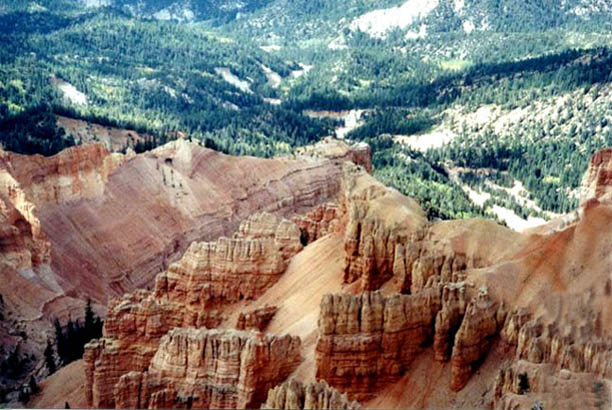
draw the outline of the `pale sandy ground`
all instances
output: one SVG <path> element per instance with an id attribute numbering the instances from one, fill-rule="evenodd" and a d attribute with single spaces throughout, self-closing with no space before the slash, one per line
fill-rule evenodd
<path id="1" fill-rule="evenodd" d="M 59 79 L 54 82 L 56 87 L 69 102 L 75 105 L 87 105 L 87 98 L 85 94 L 81 92 L 75 87 L 71 84 Z"/>
<path id="2" fill-rule="evenodd" d="M 272 88 L 278 88 L 282 82 L 282 78 L 279 74 L 272 70 L 268 67 L 262 64 L 260 64 L 261 67 L 265 74 L 269 84 Z"/>
<path id="3" fill-rule="evenodd" d="M 359 30 L 367 33 L 371 36 L 379 38 L 385 38 L 387 33 L 395 28 L 402 29 L 407 27 L 417 20 L 425 17 L 438 6 L 439 0 L 409 0 L 399 6 L 386 9 L 380 9 L 369 12 L 357 18 L 351 23 L 350 28 L 355 31 Z"/>
<path id="4" fill-rule="evenodd" d="M 411 135 L 395 135 L 393 138 L 396 142 L 401 143 L 415 150 L 423 152 L 433 148 L 439 148 L 451 142 L 456 136 L 454 132 L 443 127 L 439 127 L 425 134 Z"/>
<path id="5" fill-rule="evenodd" d="M 314 358 L 314 353 L 318 332 L 317 324 L 321 299 L 324 294 L 342 292 L 344 252 L 342 236 L 328 235 L 311 244 L 293 258 L 287 270 L 278 282 L 256 301 L 246 304 L 240 309 L 236 309 L 229 319 L 228 324 L 233 326 L 240 311 L 253 309 L 267 305 L 274 305 L 280 308 L 265 332 L 281 334 L 288 334 L 299 336 L 302 341 L 302 353 L 304 361 L 294 373 L 295 377 L 304 380 L 314 380 L 315 367 Z"/>
<path id="6" fill-rule="evenodd" d="M 265 332 L 277 334 L 289 334 L 299 336 L 302 341 L 302 355 L 304 360 L 293 376 L 303 380 L 314 380 L 315 368 L 314 352 L 318 333 L 317 323 L 321 299 L 324 294 L 342 292 L 342 273 L 344 257 L 343 240 L 341 236 L 329 235 L 310 245 L 293 258 L 287 270 L 278 282 L 256 301 L 246 302 L 232 306 L 228 312 L 230 316 L 224 325 L 228 327 L 234 327 L 239 312 L 267 305 L 276 305 L 279 310 Z M 63 408 L 66 401 L 74 408 L 85 406 L 84 387 L 84 368 L 83 361 L 79 360 L 62 369 L 41 383 L 41 392 L 28 403 L 29 407 L 38 408 Z"/>
<path id="7" fill-rule="evenodd" d="M 344 125 L 336 128 L 335 131 L 337 138 L 342 139 L 350 132 L 364 124 L 363 118 L 363 114 L 367 112 L 367 110 L 359 109 L 352 109 L 354 110 L 342 111 L 324 111 L 306 110 L 304 114 L 313 118 L 331 118 L 345 121 Z"/>
<path id="8" fill-rule="evenodd" d="M 253 94 L 250 88 L 250 83 L 247 81 L 241 79 L 232 73 L 229 68 L 225 67 L 215 67 L 215 72 L 223 78 L 228 83 L 233 85 L 238 88 L 244 92 Z"/>

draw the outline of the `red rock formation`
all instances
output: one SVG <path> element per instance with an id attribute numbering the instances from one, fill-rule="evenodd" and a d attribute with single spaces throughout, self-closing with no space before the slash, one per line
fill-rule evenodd
<path id="1" fill-rule="evenodd" d="M 236 329 L 241 330 L 249 330 L 251 329 L 261 331 L 263 332 L 276 313 L 278 309 L 276 306 L 265 306 L 265 307 L 248 312 L 245 313 L 241 312 L 238 317 L 236 325 Z"/>
<path id="2" fill-rule="evenodd" d="M 553 365 L 547 364 L 536 364 L 521 360 L 503 365 L 496 376 L 493 384 L 495 408 L 500 409 L 530 408 L 539 403 L 540 408 L 571 409 L 579 408 L 584 409 L 606 408 L 612 401 L 612 393 L 606 382 L 589 373 L 573 372 L 566 370 L 557 371 Z"/>
<path id="3" fill-rule="evenodd" d="M 96 407 L 112 407 L 114 403 L 113 389 L 122 375 L 132 371 L 144 371 L 155 353 L 160 339 L 172 329 L 178 327 L 217 327 L 222 319 L 219 309 L 225 304 L 258 297 L 279 278 L 286 268 L 289 259 L 302 248 L 299 238 L 299 229 L 291 222 L 266 213 L 255 215 L 243 222 L 233 238 L 221 238 L 213 243 L 194 243 L 179 262 L 173 264 L 167 272 L 158 275 L 153 292 L 138 291 L 111 302 L 104 328 L 105 339 L 86 345 L 86 358 L 88 403 Z"/>
<path id="4" fill-rule="evenodd" d="M 64 293 L 91 297 L 105 304 L 108 298 L 152 285 L 155 275 L 164 270 L 183 253 L 192 242 L 213 240 L 223 235 L 230 235 L 243 220 L 255 213 L 263 211 L 289 217 L 336 198 L 340 187 L 341 167 L 336 161 L 318 158 L 286 158 L 264 159 L 227 156 L 182 140 L 177 140 L 147 153 L 131 156 L 110 153 L 99 143 L 70 148 L 53 157 L 27 156 L 1 152 L 0 157 L 0 194 L 11 203 L 31 226 L 33 241 L 51 243 L 40 256 L 51 264 L 52 275 Z"/>
<path id="5" fill-rule="evenodd" d="M 288 336 L 280 337 L 251 332 L 184 329 L 173 330 L 163 337 L 147 371 L 142 373 L 134 372 L 123 375 L 116 386 L 114 392 L 117 408 L 258 408 L 264 401 L 268 390 L 286 378 L 300 362 L 300 339 Z"/>
<path id="6" fill-rule="evenodd" d="M 319 338 L 316 349 L 317 379 L 323 379 L 332 385 L 358 399 L 368 398 L 379 387 L 398 379 L 413 359 L 433 338 L 433 325 L 435 317 L 441 307 L 441 285 L 432 278 L 428 287 L 418 294 L 412 295 L 396 295 L 385 297 L 379 293 L 365 293 L 361 295 L 327 295 L 322 299 L 319 321 Z"/>
<path id="7" fill-rule="evenodd" d="M 345 230 L 345 283 L 351 283 L 360 280 L 361 289 L 365 291 L 377 289 L 393 275 L 394 258 L 396 245 L 406 243 L 418 233 L 426 224 L 426 216 L 417 203 L 396 191 L 381 184 L 355 166 L 346 163 L 342 183 L 342 195 L 340 201 L 340 209 Z"/>
<path id="8" fill-rule="evenodd" d="M 203 308 L 214 306 L 219 303 L 234 302 L 244 299 L 253 299 L 261 295 L 268 287 L 272 285 L 285 270 L 289 259 L 303 248 L 300 242 L 300 232 L 296 225 L 286 220 L 280 220 L 273 215 L 264 213 L 253 216 L 243 223 L 233 238 L 221 238 L 211 243 L 193 243 L 189 248 L 179 263 L 172 264 L 168 271 L 159 275 L 156 279 L 154 292 L 156 297 L 172 303 L 178 303 L 192 311 L 193 315 L 197 315 Z"/>
<path id="9" fill-rule="evenodd" d="M 367 172 L 371 174 L 373 169 L 372 164 L 372 153 L 369 145 L 365 143 L 357 143 L 350 145 L 346 142 L 342 140 L 329 137 L 322 140 L 312 145 L 297 149 L 297 153 L 303 155 L 327 158 L 340 165 L 345 162 L 349 161 L 364 168 Z"/>
<path id="10" fill-rule="evenodd" d="M 337 214 L 338 209 L 336 205 L 331 203 L 320 205 L 305 215 L 299 215 L 293 218 L 293 222 L 299 227 L 301 234 L 301 240 L 303 245 L 311 243 L 333 231 L 336 227 L 338 215 Z"/>
<path id="11" fill-rule="evenodd" d="M 595 154 L 592 158 L 583 179 L 582 184 L 581 203 L 593 198 L 610 200 L 612 196 L 608 194 L 612 193 L 612 148 L 608 148 Z"/>
<path id="12" fill-rule="evenodd" d="M 455 391 L 461 390 L 466 384 L 476 367 L 488 353 L 495 337 L 504 325 L 505 315 L 503 308 L 491 300 L 486 290 L 481 289 L 479 295 L 471 301 L 466 310 L 465 316 L 455 337 L 455 343 L 453 347 L 451 359 L 452 370 L 451 389 Z"/>
<path id="13" fill-rule="evenodd" d="M 461 324 L 465 313 L 467 303 L 465 283 L 452 283 L 445 286 L 442 294 L 442 308 L 436 316 L 435 327 L 434 345 L 435 359 L 439 361 L 448 361 L 451 356 L 455 335 Z"/>
<path id="14" fill-rule="evenodd" d="M 347 164 L 344 170 L 339 211 L 339 226 L 344 227 L 345 267 L 344 283 L 352 283 L 359 280 L 361 290 L 376 290 L 393 277 L 393 289 L 402 293 L 415 293 L 421 290 L 431 276 L 440 276 L 443 282 L 458 281 L 456 274 L 462 274 L 466 269 L 481 268 L 493 265 L 524 240 L 520 235 L 491 222 L 477 220 L 440 222 L 435 224 L 429 223 L 419 205 L 392 189 L 386 187 L 358 168 Z"/>
<path id="15" fill-rule="evenodd" d="M 301 382 L 292 379 L 284 383 L 269 390 L 267 399 L 262 408 L 271 409 L 318 409 L 323 410 L 332 409 L 355 410 L 362 408 L 356 401 L 350 402 L 345 394 L 341 394 L 338 390 L 332 388 L 324 381 L 309 383 L 305 385 Z"/>

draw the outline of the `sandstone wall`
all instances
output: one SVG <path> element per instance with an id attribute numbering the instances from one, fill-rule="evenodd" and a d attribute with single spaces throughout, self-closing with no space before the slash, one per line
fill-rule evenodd
<path id="1" fill-rule="evenodd" d="M 236 325 L 236 330 L 247 330 L 252 329 L 260 331 L 264 331 L 276 313 L 278 309 L 276 306 L 265 306 L 265 307 L 253 310 L 245 313 L 241 312 L 238 317 Z"/>
<path id="2" fill-rule="evenodd" d="M 408 368 L 412 361 L 426 347 L 433 344 L 434 358 L 439 361 L 451 361 L 451 390 L 461 390 L 486 356 L 504 326 L 506 316 L 504 306 L 492 300 L 485 289 L 481 289 L 471 300 L 468 295 L 474 292 L 466 282 L 454 282 L 442 284 L 439 276 L 432 276 L 422 290 L 412 295 L 397 294 L 385 296 L 378 292 L 369 292 L 359 295 L 327 295 L 322 299 L 319 323 L 319 337 L 316 349 L 317 379 L 324 379 L 333 386 L 359 400 L 367 399 L 384 386 L 399 380 Z"/>
<path id="3" fill-rule="evenodd" d="M 323 379 L 332 385 L 358 399 L 366 398 L 383 385 L 398 379 L 417 354 L 433 339 L 434 333 L 433 325 L 435 317 L 441 306 L 441 285 L 433 280 L 429 287 L 416 295 L 395 295 L 387 297 L 377 292 L 369 292 L 359 295 L 327 295 L 322 299 L 319 321 L 319 338 L 316 348 L 317 379 Z"/>
<path id="4" fill-rule="evenodd" d="M 269 390 L 267 399 L 262 408 L 269 409 L 312 409 L 329 410 L 333 409 L 354 410 L 362 408 L 358 403 L 349 401 L 346 395 L 331 387 L 324 381 L 310 383 L 306 384 L 292 379 L 284 383 Z"/>
<path id="5" fill-rule="evenodd" d="M 268 389 L 283 381 L 297 366 L 301 360 L 299 338 L 287 336 L 282 337 L 266 335 L 259 333 L 221 330 L 193 329 L 175 329 L 163 337 L 147 371 L 142 373 L 134 372 L 123 375 L 115 388 L 116 406 L 122 408 L 257 408 L 264 402 Z"/>
<path id="6" fill-rule="evenodd" d="M 153 292 L 141 290 L 124 296 L 111 302 L 104 328 L 104 339 L 87 344 L 85 357 L 87 376 L 86 390 L 89 404 L 95 407 L 113 407 L 115 403 L 114 386 L 118 383 L 121 376 L 131 371 L 145 371 L 156 352 L 160 339 L 176 327 L 215 328 L 222 322 L 221 311 L 224 305 L 245 299 L 254 299 L 274 284 L 286 269 L 289 259 L 302 248 L 299 229 L 293 223 L 270 214 L 264 213 L 252 216 L 243 222 L 232 238 L 223 238 L 211 243 L 194 243 L 179 262 L 172 265 L 167 272 L 158 275 Z"/>
<path id="7" fill-rule="evenodd" d="M 581 202 L 583 203 L 592 198 L 610 200 L 612 191 L 612 148 L 608 148 L 593 155 L 586 173 L 583 178 L 582 183 Z"/>
<path id="8" fill-rule="evenodd" d="M 332 203 L 320 205 L 305 215 L 298 215 L 291 220 L 299 227 L 301 234 L 301 240 L 304 245 L 311 243 L 324 236 L 336 230 L 339 215 L 338 214 L 338 206 Z"/>

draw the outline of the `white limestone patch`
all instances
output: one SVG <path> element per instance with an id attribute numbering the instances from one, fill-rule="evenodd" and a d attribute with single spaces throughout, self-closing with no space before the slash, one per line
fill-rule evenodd
<path id="1" fill-rule="evenodd" d="M 463 21 L 462 26 L 465 33 L 469 34 L 474 31 L 476 27 L 475 26 L 473 22 L 466 20 L 467 21 Z"/>
<path id="2" fill-rule="evenodd" d="M 413 135 L 396 135 L 393 137 L 396 142 L 401 143 L 415 150 L 424 152 L 432 148 L 439 148 L 451 142 L 456 136 L 455 132 L 443 127 L 439 127 L 431 131 L 423 134 Z"/>
<path id="3" fill-rule="evenodd" d="M 111 0 L 81 0 L 82 4 L 86 7 L 91 8 L 96 8 L 108 6 L 111 4 Z"/>
<path id="4" fill-rule="evenodd" d="M 348 47 L 345 40 L 343 36 L 339 36 L 333 40 L 328 44 L 328 49 L 333 50 L 340 50 L 347 49 Z"/>
<path id="5" fill-rule="evenodd" d="M 424 18 L 438 6 L 440 0 L 409 0 L 400 6 L 384 9 L 374 10 L 363 15 L 354 20 L 350 25 L 351 30 L 366 32 L 372 37 L 385 38 L 388 32 L 394 29 L 405 29 L 418 20 Z"/>
<path id="6" fill-rule="evenodd" d="M 250 83 L 247 81 L 241 79 L 232 73 L 229 68 L 225 67 L 215 67 L 215 72 L 223 78 L 227 82 L 233 85 L 238 88 L 242 91 L 247 93 L 252 94 L 252 90 L 250 88 Z"/>
<path id="7" fill-rule="evenodd" d="M 261 67 L 265 74 L 268 81 L 268 84 L 273 88 L 277 88 L 281 85 L 282 79 L 282 77 L 277 73 L 268 67 L 263 64 L 260 64 Z"/>
<path id="8" fill-rule="evenodd" d="M 491 210 L 499 219 L 505 222 L 512 229 L 516 231 L 521 232 L 531 228 L 546 224 L 547 222 L 545 219 L 529 216 L 527 220 L 526 220 L 517 215 L 511 210 L 502 207 L 497 205 L 494 205 Z"/>
<path id="9" fill-rule="evenodd" d="M 272 105 L 277 105 L 277 106 L 282 104 L 282 100 L 277 98 L 263 98 L 264 102 L 265 102 Z"/>
<path id="10" fill-rule="evenodd" d="M 58 78 L 52 77 L 52 83 L 55 88 L 61 93 L 65 100 L 66 100 L 72 104 L 77 105 L 86 106 L 88 102 L 85 94 L 80 91 L 75 87 L 71 84 Z"/>
<path id="11" fill-rule="evenodd" d="M 421 24 L 418 31 L 410 31 L 406 33 L 405 38 L 408 39 L 421 39 L 426 37 L 427 35 L 427 25 L 425 24 Z"/>
<path id="12" fill-rule="evenodd" d="M 282 47 L 278 45 L 268 45 L 266 46 L 260 46 L 260 49 L 268 53 L 281 51 Z"/>
<path id="13" fill-rule="evenodd" d="M 302 68 L 299 70 L 295 70 L 291 72 L 291 77 L 294 78 L 299 78 L 304 75 L 308 73 L 314 66 L 301 63 L 297 64 Z"/>
<path id="14" fill-rule="evenodd" d="M 363 117 L 364 114 L 370 110 L 358 109 L 352 109 L 354 110 L 336 111 L 322 111 L 308 110 L 304 111 L 304 114 L 312 118 L 330 118 L 343 121 L 344 125 L 336 128 L 335 132 L 337 139 L 343 139 L 348 133 L 364 124 Z"/>

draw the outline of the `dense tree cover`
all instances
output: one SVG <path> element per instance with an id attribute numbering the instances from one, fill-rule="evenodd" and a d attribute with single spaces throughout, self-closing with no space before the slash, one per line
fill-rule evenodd
<path id="1" fill-rule="evenodd" d="M 609 83 L 611 54 L 607 46 L 611 45 L 609 12 L 593 14 L 596 5 L 570 0 L 560 5 L 551 0 L 521 0 L 510 3 L 494 0 L 466 0 L 460 12 L 452 2 L 443 2 L 424 20 L 380 38 L 355 30 L 350 21 L 368 11 L 404 4 L 403 0 L 315 0 L 250 0 L 239 3 L 223 0 L 182 3 L 170 0 L 110 0 L 110 7 L 84 9 L 74 2 L 50 0 L 36 4 L 7 0 L 0 8 L 0 140 L 5 148 L 25 153 L 38 152 L 48 155 L 74 143 L 52 124 L 53 112 L 106 125 L 138 130 L 151 136 L 134 147 L 137 151 L 147 150 L 182 132 L 226 153 L 268 156 L 283 153 L 332 133 L 335 122 L 312 119 L 301 114 L 303 109 L 329 109 L 372 108 L 363 126 L 349 137 L 371 142 L 378 148 L 379 176 L 430 204 L 429 215 L 443 217 L 482 214 L 462 202 L 468 199 L 444 173 L 442 166 L 491 167 L 523 182 L 540 208 L 561 212 L 576 205 L 572 194 L 591 152 L 608 143 L 608 128 L 600 126 L 607 116 L 596 112 L 595 125 L 569 127 L 528 124 L 507 136 L 457 123 L 452 129 L 460 136 L 450 145 L 417 158 L 385 140 L 384 134 L 416 134 L 440 123 L 451 109 L 471 112 L 490 103 L 507 110 L 530 107 L 531 102 Z M 70 103 L 60 88 L 69 83 L 87 97 L 87 104 Z M 189 24 L 156 21 L 152 18 L 160 11 L 171 18 L 197 21 Z M 501 192 L 492 194 L 513 209 L 519 206 Z M 458 199 L 451 205 L 441 197 L 449 192 Z M 269 69 L 280 76 L 280 85 L 270 78 Z M 475 23 L 474 32 L 465 33 L 466 22 Z M 222 75 L 233 77 L 243 84 L 232 85 Z M 422 24 L 428 29 L 425 37 L 418 34 Z M 269 103 L 271 98 L 284 101 L 280 106 Z M 278 45 L 264 51 L 259 45 Z"/>
<path id="2" fill-rule="evenodd" d="M 84 346 L 90 341 L 102 337 L 102 330 L 103 324 L 100 318 L 96 317 L 91 307 L 91 301 L 88 300 L 85 310 L 84 322 L 81 324 L 79 320 L 73 321 L 71 318 L 63 328 L 57 319 L 54 324 L 55 328 L 55 337 L 57 357 L 61 365 L 66 365 L 74 361 L 82 358 L 84 351 Z"/>
<path id="3" fill-rule="evenodd" d="M 26 154 L 35 154 L 52 155 L 75 144 L 73 138 L 65 134 L 64 130 L 57 126 L 56 118 L 51 108 L 47 104 L 30 108 L 18 114 L 6 117 L 0 121 L 0 142 L 5 150 Z"/>
<path id="4" fill-rule="evenodd" d="M 105 9 L 72 18 L 68 27 L 60 24 L 50 33 L 16 33 L 7 29 L 0 38 L 8 47 L 0 51 L 0 121 L 7 119 L 10 125 L 32 112 L 40 111 L 40 104 L 52 105 L 54 112 L 104 124 L 142 131 L 155 135 L 160 142 L 176 131 L 186 132 L 196 138 L 209 138 L 213 133 L 216 144 L 231 153 L 246 153 L 264 156 L 290 151 L 292 147 L 314 141 L 331 133 L 332 122 L 307 118 L 300 113 L 265 102 L 263 97 L 278 97 L 278 91 L 270 85 L 264 67 L 285 77 L 297 67 L 247 44 L 218 36 L 199 26 L 188 26 L 152 21 L 135 20 L 115 11 Z M 59 138 L 57 144 L 36 150 L 27 131 L 21 137 L 12 132 L 2 139 L 5 148 L 25 152 L 54 153 L 64 145 L 61 136 L 49 131 L 48 139 Z M 87 105 L 71 103 L 58 88 L 71 84 L 87 98 Z M 242 90 L 224 80 L 218 71 L 223 67 L 240 80 L 248 82 L 250 90 Z M 38 13 L 25 14 L 31 17 L 21 22 L 26 26 Z M 12 14 L 5 18 L 23 18 Z M 28 141 L 14 141 L 17 137 Z"/>
<path id="5" fill-rule="evenodd" d="M 411 113 L 405 110 L 391 109 L 377 111 L 367 114 L 363 125 L 354 130 L 349 133 L 348 138 L 361 139 L 371 136 L 386 134 L 405 135 L 417 134 L 430 128 L 434 123 L 432 119 L 421 113 Z"/>
<path id="6" fill-rule="evenodd" d="M 451 144 L 427 153 L 427 158 L 436 164 L 450 161 L 453 165 L 475 169 L 486 168 L 502 171 L 522 182 L 541 209 L 560 213 L 572 211 L 578 203 L 571 191 L 578 187 L 590 157 L 595 151 L 612 144 L 612 131 L 608 125 L 611 120 L 607 100 L 604 105 L 592 104 L 587 112 L 585 103 L 572 104 L 575 100 L 569 100 L 570 107 L 561 107 L 555 113 L 557 118 L 550 118 L 545 122 L 535 120 L 523 123 L 501 136 L 493 128 L 476 129 L 465 123 L 455 125 L 455 130 L 459 135 Z M 507 110 L 523 107 L 527 110 L 534 101 L 547 98 L 552 99 L 570 92 L 585 93 L 596 100 L 601 87 L 610 83 L 611 77 L 612 52 L 607 47 L 588 50 L 568 50 L 561 53 L 507 63 L 477 64 L 462 72 L 439 78 L 416 91 L 416 86 L 402 86 L 393 90 L 406 88 L 408 91 L 392 104 L 413 106 L 412 110 L 401 110 L 394 107 L 378 109 L 375 114 L 366 119 L 366 124 L 352 133 L 355 138 L 373 137 L 385 134 L 406 134 L 400 127 L 406 120 L 410 126 L 414 118 L 435 119 L 446 108 L 459 107 L 466 112 L 472 112 L 483 106 L 492 104 Z M 493 199 L 484 206 L 495 202 L 517 211 L 517 215 L 538 214 L 533 210 L 527 209 L 501 191 L 492 191 Z M 408 134 L 416 134 L 422 130 L 417 127 Z"/>
<path id="7" fill-rule="evenodd" d="M 427 214 L 429 219 L 458 219 L 483 216 L 492 217 L 481 208 L 474 205 L 460 187 L 452 181 L 442 165 L 432 161 L 420 153 L 393 142 L 390 137 L 385 135 L 381 137 L 363 138 L 358 139 L 370 144 L 373 150 L 373 156 L 374 176 L 386 185 L 396 188 L 404 194 L 416 199 Z"/>

